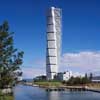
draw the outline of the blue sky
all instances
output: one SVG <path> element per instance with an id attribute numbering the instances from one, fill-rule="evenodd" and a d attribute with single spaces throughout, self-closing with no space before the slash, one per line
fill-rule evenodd
<path id="1" fill-rule="evenodd" d="M 99 68 L 99 64 L 97 65 L 93 65 L 93 62 L 97 64 L 100 59 L 98 56 L 99 56 L 100 47 L 99 42 L 100 44 L 100 0 L 1 0 L 0 3 L 0 23 L 1 25 L 4 20 L 8 20 L 8 21 L 10 25 L 10 30 L 14 32 L 15 32 L 14 37 L 14 44 L 17 49 L 25 51 L 24 58 L 23 69 L 25 72 L 24 77 L 32 77 L 34 76 L 36 71 L 38 71 L 36 74 L 45 72 L 45 66 L 46 38 L 46 12 L 48 8 L 52 6 L 59 7 L 62 9 L 62 24 L 63 28 L 62 33 L 62 54 L 61 59 L 63 60 L 60 68 L 63 70 L 67 70 L 67 69 L 75 71 L 86 71 L 90 69 L 82 68 L 85 66 L 98 66 L 97 69 Z M 84 55 L 84 51 L 87 59 L 88 59 L 85 63 L 87 64 L 82 67 L 83 64 L 79 65 L 72 64 L 73 60 L 77 56 L 75 55 L 80 56 L 80 54 Z M 97 60 L 94 62 L 94 59 L 93 61 L 95 54 Z M 74 62 L 78 64 L 83 61 L 77 61 Z M 70 62 L 68 57 L 70 54 L 70 58 L 71 60 Z M 89 64 L 86 63 L 89 59 Z M 94 57 L 91 61 L 90 58 Z M 84 59 L 83 55 L 81 59 Z M 90 54 L 88 57 L 86 55 Z M 67 60 L 64 60 L 64 56 L 65 58 Z M 74 57 L 71 56 L 73 55 Z"/>

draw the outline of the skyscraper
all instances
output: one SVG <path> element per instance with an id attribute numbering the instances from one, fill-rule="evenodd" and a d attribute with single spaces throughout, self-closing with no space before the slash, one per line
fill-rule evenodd
<path id="1" fill-rule="evenodd" d="M 59 8 L 50 7 L 52 8 L 48 9 L 47 14 L 47 41 L 46 56 L 46 70 L 47 78 L 48 80 L 53 79 L 54 79 L 54 76 L 58 73 L 58 69 L 60 61 L 60 53 L 61 49 L 60 51 L 61 45 L 61 18 L 62 20 L 61 13 L 61 9 Z"/>

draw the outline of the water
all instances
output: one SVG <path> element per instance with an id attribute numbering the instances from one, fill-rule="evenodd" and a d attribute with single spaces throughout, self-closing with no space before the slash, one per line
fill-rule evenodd
<path id="1" fill-rule="evenodd" d="M 74 92 L 66 91 L 62 91 L 58 92 L 60 91 L 56 92 L 58 91 L 47 92 L 42 88 L 27 86 L 18 85 L 14 90 L 14 94 L 15 100 L 100 100 L 100 93 L 92 92 L 85 91 L 81 92 Z"/>

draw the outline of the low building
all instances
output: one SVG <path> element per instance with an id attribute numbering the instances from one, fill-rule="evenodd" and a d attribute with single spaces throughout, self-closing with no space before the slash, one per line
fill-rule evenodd
<path id="1" fill-rule="evenodd" d="M 17 81 L 22 81 L 23 80 L 22 76 L 19 76 L 17 79 Z"/>
<path id="2" fill-rule="evenodd" d="M 94 83 L 100 83 L 100 76 L 94 76 L 94 78 L 93 76 L 91 81 Z"/>
<path id="3" fill-rule="evenodd" d="M 98 71 L 94 72 L 92 72 L 87 74 L 87 76 L 91 81 L 93 83 L 100 83 L 100 72 Z"/>
<path id="4" fill-rule="evenodd" d="M 56 79 L 61 81 L 65 81 L 70 80 L 68 79 L 72 76 L 72 72 L 71 71 L 67 71 L 65 72 L 61 72 L 57 74 Z"/>
<path id="5" fill-rule="evenodd" d="M 34 78 L 34 81 L 46 80 L 47 79 L 45 75 L 40 75 L 42 76 L 38 76 Z"/>

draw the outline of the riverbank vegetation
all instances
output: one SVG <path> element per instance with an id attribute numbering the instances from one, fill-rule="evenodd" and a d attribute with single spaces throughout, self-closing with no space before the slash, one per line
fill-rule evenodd
<path id="1" fill-rule="evenodd" d="M 46 86 L 44 87 L 48 86 L 46 87 L 50 86 L 54 86 L 57 87 L 62 86 L 62 82 L 54 80 L 50 80 L 52 81 L 37 81 L 33 83 L 40 86 Z"/>
<path id="2" fill-rule="evenodd" d="M 65 81 L 61 82 L 65 85 L 82 85 L 91 84 L 92 83 L 91 79 L 92 81 L 92 74 L 91 72 L 89 78 L 86 73 L 84 77 L 73 77 L 73 76 L 67 81 Z"/>
<path id="3" fill-rule="evenodd" d="M 71 77 L 68 81 L 59 81 L 55 80 L 47 81 L 35 81 L 34 84 L 41 86 L 47 87 L 50 86 L 60 87 L 61 86 L 71 86 L 80 85 L 78 86 L 82 85 L 85 85 L 90 83 L 90 80 L 86 79 L 83 77 L 84 78 L 77 77 L 73 78 L 75 77 Z"/>
<path id="4" fill-rule="evenodd" d="M 100 83 L 90 83 L 85 85 L 88 86 L 90 88 L 100 89 Z"/>
<path id="5" fill-rule="evenodd" d="M 0 89 L 0 100 L 14 100 L 14 98 L 12 94 L 3 94 Z"/>
<path id="6" fill-rule="evenodd" d="M 18 76 L 19 76 L 23 73 L 18 71 L 19 69 L 20 71 L 20 66 L 22 63 L 23 54 L 22 50 L 20 53 L 15 47 L 14 49 L 14 42 L 13 35 L 14 33 L 9 31 L 9 26 L 7 21 L 6 21 L 1 25 L 0 26 L 0 90 L 8 88 L 11 88 L 16 82 L 18 78 Z M 7 96 L 7 98 L 11 98 L 10 96 Z M 10 99 L 6 99 L 8 100 Z"/>
<path id="7" fill-rule="evenodd" d="M 66 85 L 83 85 L 84 83 L 84 85 L 92 82 L 91 81 L 89 78 L 85 77 L 72 77 L 67 81 L 63 81 L 62 83 Z"/>
<path id="8" fill-rule="evenodd" d="M 47 86 L 53 86 L 57 87 L 62 86 L 67 86 L 65 85 L 70 86 L 80 85 L 78 86 L 83 85 L 90 84 L 91 83 L 92 73 L 89 78 L 88 76 L 87 78 L 87 74 L 86 73 L 84 77 L 71 77 L 69 80 L 65 81 L 55 80 L 51 80 L 47 81 L 46 78 L 46 76 L 37 76 L 39 77 L 35 78 L 34 83 L 35 84 L 37 85 L 47 87 L 45 86 L 49 87 Z"/>
<path id="9" fill-rule="evenodd" d="M 9 96 L 5 96 L 5 100 L 14 100 L 14 97 L 12 96 L 7 95 Z"/>
<path id="10" fill-rule="evenodd" d="M 0 95 L 0 100 L 14 100 L 14 97 L 10 95 L 2 95 L 1 97 Z"/>

